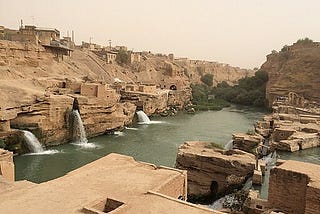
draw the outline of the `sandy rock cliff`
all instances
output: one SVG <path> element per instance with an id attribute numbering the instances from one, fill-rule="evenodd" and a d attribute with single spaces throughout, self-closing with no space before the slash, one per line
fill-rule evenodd
<path id="1" fill-rule="evenodd" d="M 267 61 L 261 66 L 261 70 L 266 71 L 268 74 L 269 79 L 267 83 L 266 96 L 268 98 L 270 107 L 277 96 L 286 96 L 290 92 L 294 92 L 312 101 L 320 102 L 320 44 L 315 42 L 297 42 L 290 46 L 284 48 L 279 52 L 275 52 L 267 56 Z"/>

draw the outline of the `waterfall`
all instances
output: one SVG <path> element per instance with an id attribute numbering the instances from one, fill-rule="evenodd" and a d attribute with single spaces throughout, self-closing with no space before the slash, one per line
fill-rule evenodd
<path id="1" fill-rule="evenodd" d="M 86 135 L 83 123 L 81 119 L 81 118 L 80 114 L 78 110 L 74 110 L 72 111 L 73 121 L 73 137 L 74 141 L 78 144 L 86 144 L 88 141 L 86 137 Z"/>
<path id="2" fill-rule="evenodd" d="M 136 113 L 138 117 L 138 121 L 142 123 L 146 123 L 146 124 L 151 122 L 148 116 L 142 111 L 137 111 Z"/>
<path id="3" fill-rule="evenodd" d="M 233 140 L 230 140 L 224 147 L 224 149 L 229 150 L 233 149 Z"/>
<path id="4" fill-rule="evenodd" d="M 25 134 L 24 135 L 27 145 L 28 149 L 33 153 L 40 153 L 44 152 L 44 150 L 42 146 L 34 134 L 28 131 L 24 130 L 23 131 L 21 131 Z"/>

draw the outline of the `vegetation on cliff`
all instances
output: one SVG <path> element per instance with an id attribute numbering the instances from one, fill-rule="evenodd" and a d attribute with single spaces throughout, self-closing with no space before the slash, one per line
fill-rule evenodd
<path id="1" fill-rule="evenodd" d="M 253 77 L 246 77 L 239 80 L 238 85 L 232 86 L 229 85 L 225 82 L 220 83 L 214 88 L 210 87 L 209 84 L 191 84 L 192 92 L 192 102 L 196 110 L 220 110 L 224 107 L 228 107 L 232 103 L 260 107 L 265 106 L 266 102 L 265 94 L 266 90 L 266 83 L 268 80 L 268 74 L 262 70 L 258 70 Z M 203 79 L 205 80 L 200 79 L 204 82 L 208 82 L 212 77 L 207 77 Z"/>
<path id="2" fill-rule="evenodd" d="M 268 74 L 264 71 L 260 70 L 255 73 L 254 77 L 247 77 L 240 79 L 238 85 L 232 86 L 229 85 L 225 82 L 219 83 L 213 90 L 213 94 L 214 92 L 216 98 L 221 99 L 228 101 L 232 103 L 245 105 L 252 106 L 265 106 L 266 102 L 265 94 L 266 90 L 266 83 L 268 80 Z"/>
<path id="3" fill-rule="evenodd" d="M 120 50 L 117 55 L 116 58 L 116 62 L 120 65 L 130 64 L 129 63 L 129 53 L 127 51 L 121 50 Z"/>
<path id="4" fill-rule="evenodd" d="M 221 110 L 222 108 L 230 106 L 230 103 L 224 100 L 214 98 L 212 90 L 212 88 L 207 85 L 203 84 L 191 84 L 192 92 L 192 107 L 196 110 Z"/>

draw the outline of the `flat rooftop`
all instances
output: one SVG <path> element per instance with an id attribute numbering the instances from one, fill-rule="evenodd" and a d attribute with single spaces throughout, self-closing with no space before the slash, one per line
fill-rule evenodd
<path id="1" fill-rule="evenodd" d="M 109 198 L 124 204 L 111 213 L 214 213 L 219 214 L 220 212 L 211 210 L 188 203 L 184 201 L 172 198 L 156 191 L 166 184 L 170 184 L 177 178 L 183 176 L 184 172 L 179 170 L 162 167 L 156 167 L 153 165 L 136 161 L 132 157 L 116 154 L 111 154 L 75 170 L 62 177 L 40 184 L 35 184 L 25 181 L 7 183 L 0 179 L 0 201 L 1 213 L 11 214 L 24 213 L 105 213 L 85 210 L 84 207 L 92 207 L 100 201 L 100 202 Z M 174 188 L 174 181 L 172 187 Z"/>
<path id="2" fill-rule="evenodd" d="M 309 181 L 308 186 L 311 186 L 316 188 L 320 188 L 320 165 L 309 163 L 291 160 L 286 160 L 280 165 L 275 168 L 277 168 L 298 173 L 304 174 L 308 176 L 310 180 Z"/>

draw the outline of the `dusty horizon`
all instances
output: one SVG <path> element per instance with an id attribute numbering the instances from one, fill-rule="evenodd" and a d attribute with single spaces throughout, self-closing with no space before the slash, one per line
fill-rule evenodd
<path id="1" fill-rule="evenodd" d="M 309 0 L 302 2 L 285 0 L 281 1 L 272 0 L 267 2 L 249 0 L 244 2 L 239 0 L 221 1 L 199 0 L 201 1 L 166 0 L 159 2 L 143 0 L 134 1 L 126 0 L 116 1 L 112 0 L 106 1 L 95 0 L 90 2 L 74 1 L 47 1 L 33 0 L 24 2 L 0 0 L 0 25 L 10 28 L 18 29 L 21 18 L 25 25 L 33 25 L 56 28 L 60 31 L 62 36 L 71 35 L 71 31 L 75 31 L 75 43 L 80 44 L 83 40 L 88 42 L 91 38 L 93 43 L 108 45 L 108 40 L 112 40 L 112 45 L 125 45 L 131 50 L 138 51 L 142 50 L 165 54 L 174 53 L 176 57 L 187 57 L 193 59 L 215 61 L 245 68 L 260 67 L 265 60 L 267 55 L 273 50 L 280 50 L 285 44 L 290 45 L 299 39 L 307 37 L 315 41 L 320 39 L 320 30 L 318 26 L 320 15 L 317 10 L 320 3 L 314 0 Z"/>

